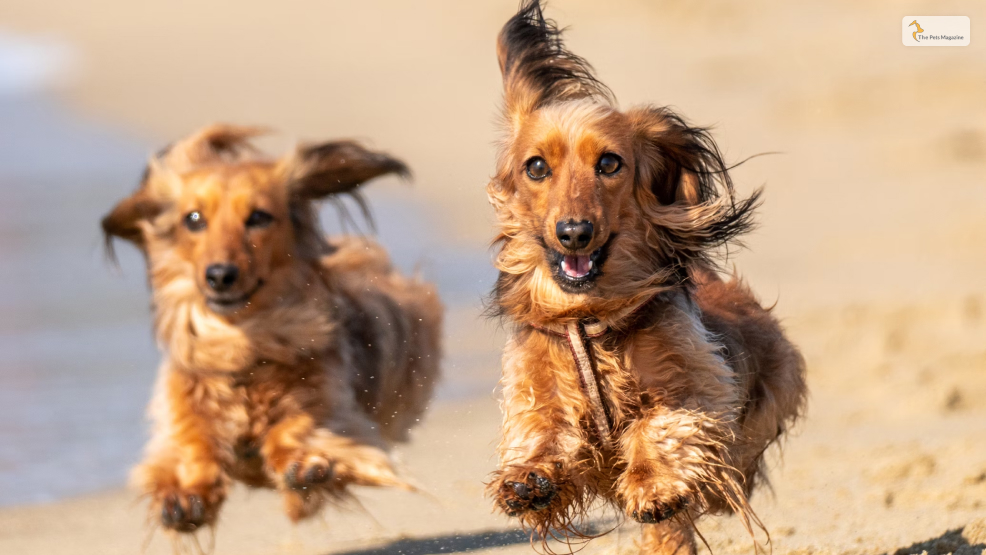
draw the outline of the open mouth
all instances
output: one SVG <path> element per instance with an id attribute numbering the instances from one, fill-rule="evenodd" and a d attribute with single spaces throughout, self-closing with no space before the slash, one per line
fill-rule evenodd
<path id="1" fill-rule="evenodd" d="M 250 299 L 264 284 L 263 280 L 258 280 L 256 286 L 245 294 L 233 297 L 225 296 L 207 296 L 206 301 L 210 308 L 217 312 L 227 312 L 245 307 L 248 303 Z"/>
<path id="2" fill-rule="evenodd" d="M 612 240 L 612 236 L 604 245 L 588 254 L 582 255 L 560 253 L 546 247 L 548 261 L 553 269 L 553 276 L 555 280 L 564 291 L 571 293 L 580 293 L 592 289 L 595 285 L 596 280 L 602 273 L 601 268 L 606 258 L 608 247 Z"/>
<path id="3" fill-rule="evenodd" d="M 591 256 L 583 255 L 579 256 L 571 255 L 565 255 L 560 264 L 562 272 L 567 279 L 578 280 L 588 277 L 594 267 L 594 263 Z"/>

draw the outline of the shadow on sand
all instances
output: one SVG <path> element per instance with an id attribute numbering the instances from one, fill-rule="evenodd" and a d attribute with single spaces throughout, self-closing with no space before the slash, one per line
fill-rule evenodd
<path id="1" fill-rule="evenodd" d="M 948 554 L 961 555 L 980 555 L 986 552 L 986 519 L 980 519 L 963 528 L 949 531 L 936 538 L 916 543 L 910 546 L 898 549 L 891 555 L 920 555 L 924 553 L 928 555 L 944 555 Z"/>
<path id="2" fill-rule="evenodd" d="M 476 550 L 530 543 L 530 534 L 521 530 L 510 531 L 487 531 L 463 534 L 457 534 L 424 538 L 411 538 L 398 540 L 382 546 L 336 553 L 331 555 L 425 555 L 468 552 Z"/>

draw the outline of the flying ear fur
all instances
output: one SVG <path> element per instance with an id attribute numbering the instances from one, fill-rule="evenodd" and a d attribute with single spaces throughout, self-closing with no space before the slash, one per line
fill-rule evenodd
<path id="1" fill-rule="evenodd" d="M 510 121 L 528 114 L 551 102 L 588 98 L 595 98 L 608 103 L 614 102 L 611 91 L 594 77 L 592 67 L 582 58 L 566 50 L 561 39 L 561 32 L 553 20 L 545 20 L 539 0 L 527 0 L 521 6 L 520 11 L 506 23 L 498 37 L 497 52 L 499 64 L 503 75 L 505 95 L 505 114 Z"/>
<path id="2" fill-rule="evenodd" d="M 338 141 L 302 146 L 283 164 L 287 182 L 293 197 L 305 200 L 313 200 L 344 193 L 353 194 L 357 188 L 371 179 L 388 174 L 395 174 L 407 179 L 411 175 L 408 167 L 401 161 L 386 154 L 370 151 L 353 141 Z"/>
<path id="3" fill-rule="evenodd" d="M 682 266 L 695 259 L 711 260 L 713 249 L 735 240 L 754 227 L 754 212 L 760 203 L 760 190 L 755 191 L 750 197 L 737 201 L 729 174 L 718 147 L 706 129 L 688 126 L 682 119 L 667 108 L 647 107 L 626 112 L 634 132 L 637 185 L 635 194 L 647 220 L 654 225 L 653 247 L 666 252 Z"/>
<path id="4" fill-rule="evenodd" d="M 292 220 L 295 226 L 300 250 L 304 256 L 317 257 L 332 249 L 324 240 L 318 225 L 318 214 L 311 201 L 326 198 L 336 200 L 340 194 L 349 195 L 358 205 L 367 223 L 373 228 L 373 221 L 367 204 L 360 193 L 359 187 L 369 180 L 387 174 L 396 174 L 404 178 L 411 176 L 409 170 L 403 162 L 382 153 L 372 152 L 352 141 L 337 141 L 319 144 L 299 146 L 292 155 L 281 161 L 280 167 L 290 194 Z M 336 205 L 344 221 L 354 222 L 341 202 Z"/>

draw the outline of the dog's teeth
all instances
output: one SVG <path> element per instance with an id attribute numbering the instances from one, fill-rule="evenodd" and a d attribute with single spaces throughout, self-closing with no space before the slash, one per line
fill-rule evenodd
<path id="1" fill-rule="evenodd" d="M 591 260 L 589 260 L 587 264 L 587 271 L 591 271 L 593 267 L 593 261 Z"/>

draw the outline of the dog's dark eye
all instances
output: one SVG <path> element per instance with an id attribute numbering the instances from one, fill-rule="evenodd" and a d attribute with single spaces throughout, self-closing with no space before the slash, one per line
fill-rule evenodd
<path id="1" fill-rule="evenodd" d="M 270 213 L 260 210 L 253 210 L 245 222 L 247 227 L 254 227 L 261 228 L 269 226 L 273 221 L 274 217 Z"/>
<path id="2" fill-rule="evenodd" d="M 622 166 L 622 161 L 616 154 L 606 153 L 601 156 L 597 164 L 597 172 L 604 175 L 610 175 L 614 174 L 620 170 Z"/>
<path id="3" fill-rule="evenodd" d="M 546 161 L 540 157 L 534 157 L 527 161 L 526 168 L 527 175 L 534 180 L 540 180 L 550 175 L 550 169 Z"/>
<path id="4" fill-rule="evenodd" d="M 184 218 L 184 226 L 190 231 L 195 232 L 203 230 L 206 226 L 206 220 L 199 211 L 194 211 L 187 214 Z"/>

